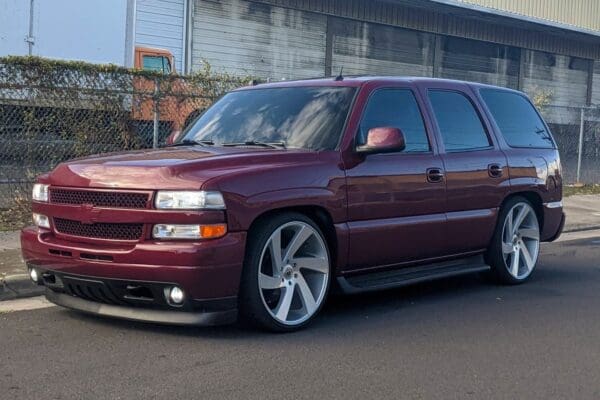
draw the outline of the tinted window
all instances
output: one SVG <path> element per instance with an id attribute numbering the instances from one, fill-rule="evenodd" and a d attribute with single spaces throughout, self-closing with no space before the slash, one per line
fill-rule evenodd
<path id="1" fill-rule="evenodd" d="M 550 135 L 541 119 L 529 101 L 521 95 L 504 91 L 489 89 L 482 89 L 481 94 L 502 134 L 510 146 L 519 147 L 552 148 L 554 145 Z"/>
<path id="2" fill-rule="evenodd" d="M 401 129 L 405 137 L 406 147 L 404 152 L 426 152 L 430 150 L 422 116 L 415 98 L 413 94 L 410 90 L 402 89 L 382 89 L 373 93 L 370 97 L 362 118 L 358 142 L 359 146 L 366 142 L 367 133 L 371 128 L 380 127 L 395 127 Z"/>
<path id="3" fill-rule="evenodd" d="M 210 140 L 217 144 L 256 141 L 270 143 L 283 143 L 288 147 L 315 149 L 334 149 L 337 145 L 356 89 L 351 87 L 289 87 L 243 90 L 229 93 L 204 112 L 184 134 L 181 140 Z"/>
<path id="4" fill-rule="evenodd" d="M 170 64 L 168 58 L 161 56 L 152 56 L 145 55 L 143 58 L 143 69 L 153 71 L 162 72 L 166 74 L 170 73 Z"/>
<path id="5" fill-rule="evenodd" d="M 440 131 L 445 147 L 446 151 L 458 151 L 485 148 L 491 146 L 488 137 L 477 112 L 469 99 L 460 93 L 448 91 L 429 91 L 429 97 Z"/>

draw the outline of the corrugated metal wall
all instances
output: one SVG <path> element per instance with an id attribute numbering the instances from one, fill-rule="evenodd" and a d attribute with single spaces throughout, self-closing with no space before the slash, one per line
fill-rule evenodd
<path id="1" fill-rule="evenodd" d="M 489 0 L 456 0 L 460 2 L 469 3 L 516 13 L 527 16 L 539 18 L 593 30 L 600 31 L 600 1 L 596 0 Z"/>
<path id="2" fill-rule="evenodd" d="M 553 35 L 524 28 L 516 24 L 506 25 L 492 24 L 488 21 L 469 19 L 462 17 L 456 13 L 451 15 L 441 13 L 432 8 L 423 8 L 411 7 L 401 4 L 396 4 L 392 1 L 360 0 L 255 0 L 265 3 L 364 21 L 396 26 L 422 31 L 468 38 L 519 47 L 593 59 L 600 59 L 600 43 L 567 38 L 561 35 Z M 422 5 L 424 1 L 414 1 Z"/>
<path id="3" fill-rule="evenodd" d="M 523 56 L 522 69 L 522 88 L 527 92 L 532 92 L 536 89 L 543 89 L 553 92 L 553 104 L 564 106 L 583 106 L 586 102 L 589 65 L 587 60 L 575 59 L 571 57 L 539 52 L 535 51 L 525 50 Z"/>
<path id="4" fill-rule="evenodd" d="M 332 18 L 330 28 L 332 36 L 332 73 L 338 73 L 343 66 L 344 74 L 402 75 L 417 76 L 432 76 L 433 70 L 433 54 L 434 38 L 431 34 L 376 24 Z"/>
<path id="5" fill-rule="evenodd" d="M 547 118 L 549 123 L 564 124 L 578 124 L 579 116 L 578 110 L 565 108 L 585 106 L 587 101 L 588 82 L 590 61 L 571 57 L 528 50 L 524 50 L 522 62 L 522 76 L 521 89 L 531 95 L 543 91 L 551 94 L 551 105 L 561 107 L 555 109 Z"/>
<path id="6" fill-rule="evenodd" d="M 594 65 L 593 81 L 592 98 L 591 100 L 592 104 L 600 106 L 600 62 L 596 61 Z"/>
<path id="7" fill-rule="evenodd" d="M 343 2 L 336 0 L 311 1 L 307 0 L 195 0 L 193 27 L 193 69 L 198 69 L 202 60 L 208 61 L 212 67 L 232 73 L 252 75 L 279 80 L 337 74 L 343 66 L 344 74 L 432 76 L 473 81 L 520 89 L 532 95 L 541 91 L 551 93 L 551 104 L 561 109 L 549 115 L 549 123 L 576 124 L 579 116 L 569 113 L 566 107 L 578 107 L 588 103 L 592 57 L 600 58 L 600 42 L 591 44 L 515 27 L 511 29 L 448 15 L 437 14 L 431 10 L 407 7 L 374 1 L 350 0 Z M 600 74 L 597 66 L 592 101 L 600 102 Z M 527 47 L 555 49 L 551 51 L 532 50 Z"/>
<path id="8" fill-rule="evenodd" d="M 205 59 L 214 69 L 226 71 L 230 73 L 250 75 L 277 80 L 322 76 L 324 71 L 326 39 L 326 16 L 280 7 L 240 0 L 224 0 L 220 1 L 196 0 L 194 4 L 192 51 L 192 70 L 198 70 Z"/>
<path id="9" fill-rule="evenodd" d="M 519 75 L 520 49 L 508 46 L 485 42 L 446 36 L 438 36 L 439 43 L 436 52 L 436 69 L 435 76 L 439 77 L 462 80 L 479 82 L 513 88 L 519 88 Z"/>
<path id="10" fill-rule="evenodd" d="M 175 66 L 178 71 L 183 71 L 183 54 L 184 20 L 185 0 L 137 0 L 136 5 L 136 17 L 135 40 L 136 46 L 156 47 L 169 50 L 175 56 Z"/>

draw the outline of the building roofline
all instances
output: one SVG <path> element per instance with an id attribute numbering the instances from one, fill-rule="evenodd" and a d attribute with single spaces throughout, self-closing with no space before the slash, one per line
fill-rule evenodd
<path id="1" fill-rule="evenodd" d="M 545 26 L 557 29 L 565 30 L 581 34 L 589 35 L 595 37 L 596 39 L 600 39 L 600 31 L 597 31 L 585 28 L 578 27 L 574 25 L 553 21 L 541 18 L 533 17 L 509 11 L 467 3 L 456 0 L 429 0 L 431 2 L 454 7 L 466 9 L 478 12 L 500 16 L 508 18 L 520 20 L 526 22 Z"/>

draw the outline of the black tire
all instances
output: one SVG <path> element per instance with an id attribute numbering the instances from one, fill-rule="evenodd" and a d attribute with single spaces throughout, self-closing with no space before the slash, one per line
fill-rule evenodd
<path id="1" fill-rule="evenodd" d="M 286 212 L 268 217 L 258 222 L 248 234 L 245 258 L 241 279 L 239 300 L 240 322 L 245 325 L 249 325 L 274 332 L 292 332 L 303 328 L 310 324 L 319 313 L 326 301 L 331 283 L 331 255 L 326 239 L 321 230 L 313 220 L 302 214 L 294 212 Z M 268 312 L 261 296 L 258 279 L 261 255 L 270 237 L 279 227 L 292 222 L 302 222 L 311 226 L 320 236 L 325 246 L 329 262 L 329 270 L 323 299 L 312 316 L 305 321 L 296 325 L 287 325 L 278 321 Z"/>
<path id="2" fill-rule="evenodd" d="M 505 260 L 502 248 L 504 228 L 507 216 L 514 207 L 520 204 L 525 204 L 535 210 L 534 206 L 525 198 L 520 196 L 516 196 L 509 199 L 502 207 L 500 211 L 492 240 L 485 257 L 487 262 L 491 267 L 490 277 L 497 283 L 505 285 L 516 285 L 521 284 L 527 281 L 536 268 L 532 268 L 528 275 L 521 279 L 518 279 L 509 272 L 509 268 Z M 536 216 L 536 222 L 539 232 L 539 223 Z M 537 253 L 536 260 L 537 262 Z"/>

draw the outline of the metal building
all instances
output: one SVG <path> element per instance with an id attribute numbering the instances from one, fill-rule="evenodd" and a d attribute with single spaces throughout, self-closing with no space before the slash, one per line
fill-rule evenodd
<path id="1" fill-rule="evenodd" d="M 523 90 L 532 95 L 548 93 L 551 105 L 558 111 L 550 113 L 551 123 L 565 125 L 578 123 L 577 107 L 600 103 L 600 0 L 247 0 L 105 0 L 85 3 L 74 0 L 0 0 L 0 19 L 7 27 L 8 40 L 0 34 L 0 43 L 17 43 L 22 50 L 8 48 L 8 54 L 27 53 L 25 24 L 29 19 L 26 5 L 35 1 L 37 12 L 47 17 L 39 22 L 35 49 L 50 48 L 53 54 L 70 60 L 91 53 L 83 59 L 132 66 L 134 46 L 166 48 L 174 55 L 176 70 L 186 73 L 197 71 L 207 62 L 214 70 L 275 80 L 335 75 L 343 68 L 345 74 L 413 75 L 452 78 L 489 83 Z M 60 36 L 62 26 L 69 22 L 82 34 Z M 67 6 L 76 11 L 79 17 L 59 21 Z M 13 14 L 20 9 L 24 11 L 20 17 Z"/>
<path id="2" fill-rule="evenodd" d="M 596 0 L 458 0 L 462 2 L 490 8 L 500 11 L 505 11 L 524 16 L 571 25 L 576 27 L 598 31 L 600 30 L 600 3 Z"/>
<path id="3" fill-rule="evenodd" d="M 560 19 L 560 10 L 564 8 L 564 1 L 545 1 L 546 7 L 540 7 L 541 0 L 343 0 L 192 0 L 188 7 L 186 70 L 193 71 L 200 69 L 205 61 L 217 70 L 274 80 L 302 78 L 336 74 L 343 68 L 345 74 L 374 74 L 431 76 L 483 82 L 520 89 L 532 94 L 549 92 L 552 106 L 563 106 L 553 117 L 556 124 L 575 123 L 579 113 L 566 109 L 600 102 L 600 37 L 598 1 L 578 0 L 580 14 L 570 12 L 572 19 Z M 519 3 L 521 8 L 508 7 Z"/>

